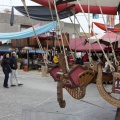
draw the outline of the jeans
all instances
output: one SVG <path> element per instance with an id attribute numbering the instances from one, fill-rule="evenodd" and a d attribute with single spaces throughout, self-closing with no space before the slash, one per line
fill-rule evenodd
<path id="1" fill-rule="evenodd" d="M 6 87 L 8 86 L 8 82 L 10 70 L 6 68 L 5 69 L 4 67 L 3 72 L 5 75 L 3 86 Z"/>

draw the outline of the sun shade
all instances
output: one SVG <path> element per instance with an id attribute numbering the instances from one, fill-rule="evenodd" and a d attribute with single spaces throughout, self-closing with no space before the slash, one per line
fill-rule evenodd
<path id="1" fill-rule="evenodd" d="M 52 21 L 52 17 L 51 14 L 50 9 L 43 6 L 27 6 L 28 10 L 29 13 L 31 18 L 34 19 L 44 21 Z M 73 15 L 72 12 L 68 11 L 62 11 L 62 12 L 58 14 L 60 19 L 63 19 L 69 17 L 67 16 L 72 16 Z M 24 15 L 27 16 L 27 14 L 23 6 L 14 6 L 15 9 Z M 56 14 L 55 10 L 52 10 L 53 19 L 56 20 L 57 20 Z"/>
<path id="2" fill-rule="evenodd" d="M 35 35 L 32 29 L 26 29 L 26 30 L 18 32 L 6 33 L 0 33 L 0 39 L 3 39 L 1 40 L 6 39 L 19 39 L 26 38 L 30 37 L 35 36 Z M 51 23 L 41 26 L 34 28 L 36 32 L 37 35 L 42 34 L 48 32 L 56 27 L 57 23 L 58 22 L 51 22 Z"/>

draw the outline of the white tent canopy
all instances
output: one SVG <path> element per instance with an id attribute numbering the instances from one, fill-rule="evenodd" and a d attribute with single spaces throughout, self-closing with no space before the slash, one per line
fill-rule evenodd
<path id="1" fill-rule="evenodd" d="M 112 32 L 108 32 L 108 33 L 101 33 L 95 36 L 90 37 L 88 40 L 90 43 L 94 43 L 97 42 L 97 39 L 100 40 L 102 39 L 103 41 L 110 42 L 111 41 L 112 44 L 113 42 L 120 41 L 120 35 L 117 34 Z M 96 38 L 98 38 L 96 39 Z"/>

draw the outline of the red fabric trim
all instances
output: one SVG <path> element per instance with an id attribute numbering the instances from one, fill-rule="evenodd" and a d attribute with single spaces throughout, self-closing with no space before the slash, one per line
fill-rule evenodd
<path id="1" fill-rule="evenodd" d="M 116 15 L 117 13 L 116 7 L 103 6 L 101 7 L 102 9 L 103 14 Z M 99 7 L 100 6 L 90 6 L 90 13 L 97 14 L 101 14 Z M 48 0 L 31 0 L 33 1 L 47 7 L 49 7 L 49 5 Z M 66 4 L 61 4 L 57 6 L 58 11 L 60 11 L 64 9 L 65 7 L 66 9 Z M 74 8 L 75 8 L 75 12 L 77 13 L 82 12 L 82 11 L 77 3 Z M 85 13 L 88 13 L 88 5 L 82 5 L 83 9 Z M 50 0 L 52 10 L 53 8 L 54 10 L 53 1 L 54 0 Z M 67 7 L 72 5 L 73 4 L 69 3 L 68 2 Z"/>

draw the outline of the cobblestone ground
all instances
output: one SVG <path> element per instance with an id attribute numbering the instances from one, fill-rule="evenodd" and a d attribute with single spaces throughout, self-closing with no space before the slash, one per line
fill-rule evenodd
<path id="1" fill-rule="evenodd" d="M 48 77 L 41 77 L 40 72 L 36 71 L 32 71 L 28 72 L 19 71 L 19 78 L 22 82 L 24 85 L 20 87 L 16 86 L 17 87 L 11 87 L 7 89 L 3 88 L 3 82 L 4 76 L 1 70 L 0 71 L 0 120 L 114 120 L 116 112 L 116 108 L 105 101 L 103 99 L 99 94 L 97 90 L 96 85 L 94 84 L 89 85 L 87 89 L 87 93 L 84 99 L 80 100 L 74 100 L 64 89 L 64 99 L 65 99 L 67 103 L 66 108 L 62 109 L 59 106 L 56 99 L 56 84 L 50 76 Z"/>

